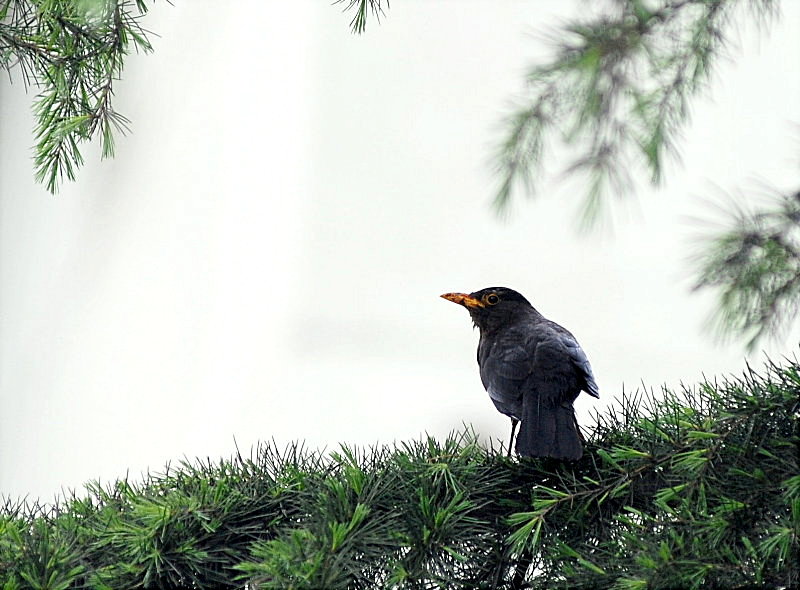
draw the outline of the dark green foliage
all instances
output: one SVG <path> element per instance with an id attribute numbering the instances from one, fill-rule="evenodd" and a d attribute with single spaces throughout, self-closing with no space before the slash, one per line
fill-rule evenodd
<path id="1" fill-rule="evenodd" d="M 704 384 L 677 394 L 665 390 L 660 398 L 640 393 L 622 398 L 621 407 L 598 418 L 592 451 L 575 470 L 565 469 L 551 486 L 534 491 L 531 512 L 511 518 L 521 526 L 511 539 L 540 548 L 537 565 L 543 586 L 637 588 L 795 586 L 800 579 L 796 561 L 800 507 L 797 448 L 800 376 L 797 364 L 780 369 L 771 366 L 765 379 L 750 371 L 741 380 Z"/>
<path id="2" fill-rule="evenodd" d="M 800 530 L 800 472 L 797 456 L 800 372 L 797 361 L 780 366 L 769 364 L 761 376 L 750 370 L 741 378 L 701 384 L 678 392 L 622 394 L 617 406 L 598 416 L 583 459 L 575 463 L 505 458 L 503 449 L 484 448 L 469 431 L 438 441 L 431 439 L 365 450 L 347 448 L 326 455 L 294 446 L 282 451 L 269 444 L 255 449 L 250 458 L 188 463 L 136 483 L 121 480 L 109 486 L 89 485 L 84 496 L 69 496 L 55 506 L 23 505 L 7 501 L 0 511 L 0 589 L 196 588 L 679 588 L 796 587 L 800 580 L 797 562 Z"/>

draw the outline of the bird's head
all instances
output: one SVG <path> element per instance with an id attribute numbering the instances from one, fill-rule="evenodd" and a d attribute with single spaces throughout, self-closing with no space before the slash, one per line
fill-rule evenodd
<path id="1" fill-rule="evenodd" d="M 441 295 L 441 297 L 465 307 L 469 312 L 474 324 L 483 332 L 489 332 L 513 323 L 519 317 L 533 313 L 537 313 L 527 299 L 519 293 L 511 289 L 503 287 L 490 287 L 469 294 L 459 293 L 448 293 Z"/>

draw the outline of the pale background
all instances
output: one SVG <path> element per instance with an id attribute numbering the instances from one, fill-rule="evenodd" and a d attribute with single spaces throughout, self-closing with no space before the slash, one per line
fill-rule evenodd
<path id="1" fill-rule="evenodd" d="M 87 166 L 54 197 L 33 182 L 31 100 L 18 77 L 0 88 L 0 495 L 48 499 L 83 482 L 162 470 L 168 460 L 232 455 L 235 437 L 244 454 L 259 440 L 302 441 L 310 448 L 336 448 L 337 443 L 390 443 L 429 434 L 441 436 L 470 422 L 484 440 L 507 437 L 508 419 L 496 413 L 480 384 L 475 361 L 476 335 L 464 310 L 437 297 L 443 292 L 506 284 L 524 293 L 543 313 L 574 331 L 593 363 L 603 398 L 577 400 L 579 419 L 643 382 L 655 388 L 741 371 L 746 358 L 741 346 L 717 344 L 703 327 L 714 300 L 689 293 L 691 238 L 701 227 L 690 218 L 715 214 L 702 200 L 768 181 L 781 189 L 796 188 L 800 139 L 800 2 L 783 2 L 784 14 L 766 37 L 750 26 L 741 26 L 740 45 L 719 68 L 707 97 L 696 101 L 682 145 L 682 164 L 668 166 L 668 185 L 657 191 L 642 183 L 630 202 L 614 202 L 614 213 L 601 232 L 580 235 L 575 220 L 583 188 L 573 183 L 547 185 L 537 202 L 519 202 L 507 223 L 494 217 L 488 204 L 496 184 L 489 163 L 493 147 L 502 136 L 502 115 L 522 87 L 525 67 L 548 53 L 539 35 L 581 9 L 581 2 L 505 1 L 393 2 L 385 18 L 358 38 L 348 31 L 349 16 L 325 2 L 195 2 L 156 3 L 143 24 L 157 34 L 154 55 L 130 57 L 114 104 L 133 121 L 133 134 L 119 139 L 116 159 L 100 163 L 96 147 L 86 150 Z M 797 332 L 764 346 L 775 357 L 795 352 Z"/>

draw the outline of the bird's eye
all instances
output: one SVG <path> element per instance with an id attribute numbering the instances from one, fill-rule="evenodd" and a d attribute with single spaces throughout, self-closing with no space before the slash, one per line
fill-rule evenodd
<path id="1" fill-rule="evenodd" d="M 495 305 L 500 302 L 500 298 L 495 294 L 493 293 L 486 296 L 485 301 L 490 305 Z"/>

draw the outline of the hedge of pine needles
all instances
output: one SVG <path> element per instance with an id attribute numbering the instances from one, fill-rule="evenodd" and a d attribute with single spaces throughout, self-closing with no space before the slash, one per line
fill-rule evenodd
<path id="1" fill-rule="evenodd" d="M 761 375 L 749 370 L 743 377 L 704 383 L 678 391 L 625 393 L 613 408 L 598 416 L 581 462 L 506 459 L 503 449 L 483 447 L 469 429 L 440 441 L 431 439 L 363 450 L 343 446 L 331 454 L 311 451 L 298 444 L 282 449 L 267 444 L 254 449 L 249 458 L 188 463 L 136 483 L 124 479 L 109 486 L 88 485 L 83 495 L 70 495 L 53 506 L 7 501 L 0 511 L 0 585 L 3 589 L 262 588 L 676 588 L 797 587 L 800 478 L 797 455 L 800 367 L 794 360 L 783 365 L 767 364 Z"/>

